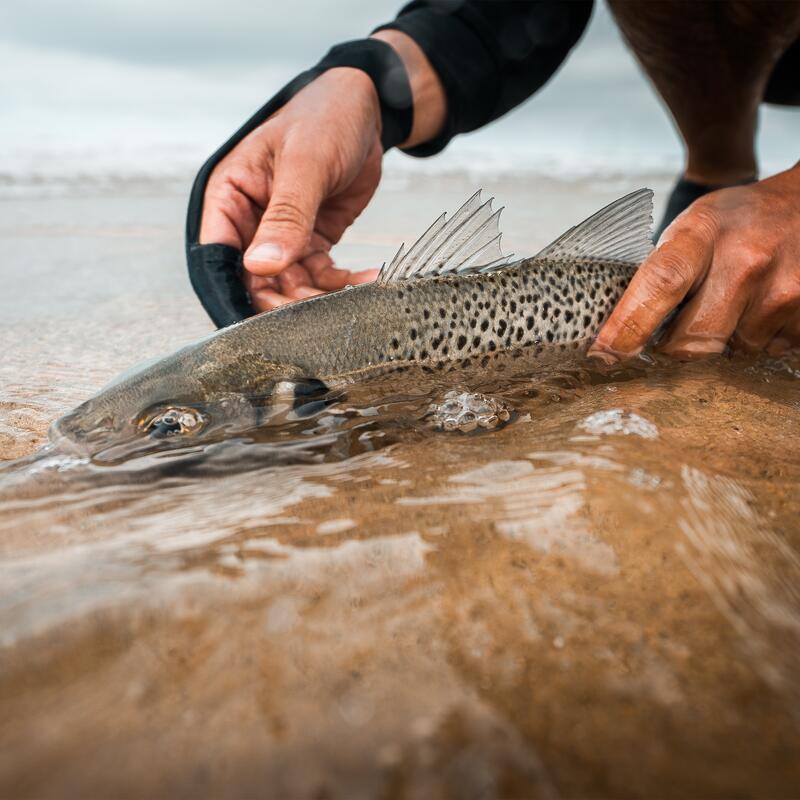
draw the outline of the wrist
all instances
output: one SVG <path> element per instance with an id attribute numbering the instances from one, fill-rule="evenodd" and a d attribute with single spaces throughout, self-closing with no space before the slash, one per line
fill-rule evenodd
<path id="1" fill-rule="evenodd" d="M 401 60 L 406 70 L 411 89 L 413 101 L 413 122 L 411 132 L 408 137 L 399 147 L 408 148 L 430 141 L 440 133 L 445 123 L 446 109 L 446 97 L 441 80 L 418 44 L 408 35 L 397 30 L 385 29 L 375 33 L 370 37 L 390 44 Z"/>
<path id="2" fill-rule="evenodd" d="M 380 140 L 382 132 L 382 117 L 379 96 L 374 83 L 370 76 L 362 70 L 354 67 L 336 67 L 328 70 L 316 79 L 331 81 L 331 85 L 335 87 L 335 97 L 356 98 L 360 108 L 364 109 L 375 126 L 377 136 Z"/>

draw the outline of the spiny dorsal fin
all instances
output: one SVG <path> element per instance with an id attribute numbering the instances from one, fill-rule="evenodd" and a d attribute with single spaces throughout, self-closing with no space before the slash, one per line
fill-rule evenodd
<path id="1" fill-rule="evenodd" d="M 613 202 L 591 216 L 583 222 L 571 228 L 537 254 L 536 258 L 565 259 L 579 257 L 620 261 L 638 265 L 647 257 L 653 248 L 651 237 L 652 224 L 653 194 L 652 190 L 644 188 L 633 192 Z"/>
<path id="2" fill-rule="evenodd" d="M 383 267 L 377 279 L 379 283 L 396 282 L 430 276 L 448 274 L 464 274 L 481 271 L 487 268 L 495 269 L 508 263 L 511 257 L 503 256 L 500 245 L 499 217 L 502 209 L 492 213 L 491 203 L 493 198 L 482 204 L 479 190 L 448 219 L 446 213 L 440 216 L 406 253 L 404 244 L 389 264 Z"/>

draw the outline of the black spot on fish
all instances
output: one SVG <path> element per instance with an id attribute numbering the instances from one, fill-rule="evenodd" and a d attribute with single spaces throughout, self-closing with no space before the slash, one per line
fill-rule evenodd
<path id="1" fill-rule="evenodd" d="M 583 323 L 584 327 L 588 328 L 590 325 L 592 320 L 590 315 L 586 314 L 588 315 L 584 315 L 583 319 Z"/>
<path id="2" fill-rule="evenodd" d="M 402 290 L 398 290 L 398 291 L 397 295 L 399 299 L 402 299 L 404 297 L 404 293 Z"/>
<path id="3" fill-rule="evenodd" d="M 497 328 L 497 332 L 500 337 L 504 334 L 507 327 L 507 323 L 505 319 L 501 319 L 498 323 Z"/>
<path id="4" fill-rule="evenodd" d="M 459 349 L 463 349 L 466 345 L 467 344 L 467 340 L 466 336 L 462 334 L 463 335 L 460 335 L 457 341 L 457 345 Z"/>
<path id="5" fill-rule="evenodd" d="M 454 320 L 450 322 L 450 329 L 452 330 L 456 328 L 456 323 Z"/>
<path id="6" fill-rule="evenodd" d="M 556 318 L 560 317 L 561 312 L 561 308 L 556 307 L 553 311 L 553 317 Z"/>
<path id="7" fill-rule="evenodd" d="M 473 301 L 477 301 L 478 297 L 478 293 L 474 292 L 472 294 L 472 299 Z"/>
<path id="8" fill-rule="evenodd" d="M 464 304 L 464 307 L 468 312 L 471 308 L 471 302 L 468 300 L 466 300 Z"/>
<path id="9" fill-rule="evenodd" d="M 430 317 L 430 312 L 427 308 L 423 310 L 423 315 L 425 320 L 428 320 Z"/>
<path id="10" fill-rule="evenodd" d="M 439 310 L 439 314 L 442 319 L 444 319 L 446 316 L 446 310 L 442 307 L 440 307 Z"/>
<path id="11" fill-rule="evenodd" d="M 469 325 L 471 329 L 474 329 L 476 326 L 476 318 L 471 318 L 469 322 Z"/>
<path id="12" fill-rule="evenodd" d="M 410 337 L 412 340 L 416 340 L 418 333 L 417 335 L 417 330 L 413 327 L 410 332 Z"/>
<path id="13" fill-rule="evenodd" d="M 391 344 L 394 349 L 398 349 L 399 347 L 399 342 L 397 338 L 393 338 Z"/>
<path id="14" fill-rule="evenodd" d="M 532 329 L 534 325 L 534 317 L 532 316 L 528 316 L 526 322 L 526 326 L 528 330 Z"/>
<path id="15" fill-rule="evenodd" d="M 489 321 L 485 318 L 481 323 L 481 324 L 480 328 L 482 332 L 486 332 L 488 329 L 489 325 Z"/>
<path id="16" fill-rule="evenodd" d="M 475 336 L 474 338 L 473 336 L 472 347 L 476 348 L 480 345 L 481 341 L 481 337 L 479 336 Z"/>
<path id="17" fill-rule="evenodd" d="M 423 349 L 420 354 L 420 359 L 423 360 L 427 359 L 428 355 L 428 351 L 425 349 Z"/>
<path id="18" fill-rule="evenodd" d="M 516 313 L 517 309 L 517 305 L 516 301 L 512 300 L 510 302 L 510 311 L 512 314 Z"/>
<path id="19" fill-rule="evenodd" d="M 488 347 L 489 351 L 495 351 L 496 349 L 496 344 L 494 340 L 490 340 L 488 344 Z"/>
<path id="20" fill-rule="evenodd" d="M 519 341 L 523 338 L 524 334 L 524 330 L 521 326 L 516 329 L 516 337 L 517 341 Z"/>
<path id="21" fill-rule="evenodd" d="M 574 317 L 574 316 L 573 312 L 569 310 L 565 310 L 564 318 L 566 322 L 571 322 Z"/>
<path id="22" fill-rule="evenodd" d="M 546 334 L 547 341 L 551 343 L 554 341 L 554 334 L 552 330 L 548 330 Z"/>

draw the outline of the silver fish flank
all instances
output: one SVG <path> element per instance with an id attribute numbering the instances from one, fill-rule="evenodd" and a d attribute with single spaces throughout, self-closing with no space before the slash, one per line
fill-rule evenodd
<path id="1" fill-rule="evenodd" d="M 256 424 L 264 398 L 292 387 L 333 386 L 417 365 L 427 370 L 449 369 L 511 351 L 525 351 L 529 356 L 580 347 L 595 335 L 651 248 L 652 191 L 643 188 L 614 202 L 571 229 L 533 257 L 514 260 L 500 250 L 499 214 L 477 193 L 449 218 L 443 214 L 407 252 L 402 246 L 375 282 L 309 299 L 249 318 L 118 379 L 103 391 L 54 423 L 50 439 L 69 442 L 90 455 L 126 444 L 135 452 L 137 442 L 170 437 L 194 437 L 230 424 L 240 427 Z"/>

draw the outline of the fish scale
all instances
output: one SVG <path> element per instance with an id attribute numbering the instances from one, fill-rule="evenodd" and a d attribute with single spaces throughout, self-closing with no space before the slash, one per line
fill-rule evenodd
<path id="1" fill-rule="evenodd" d="M 556 352 L 577 346 L 596 334 L 651 247 L 652 192 L 644 188 L 619 199 L 566 232 L 537 255 L 515 261 L 501 252 L 497 212 L 476 193 L 449 218 L 442 214 L 408 251 L 402 246 L 375 282 L 308 299 L 245 320 L 122 378 L 54 424 L 53 435 L 96 445 L 156 432 L 197 434 L 204 429 L 230 425 L 232 415 L 249 413 L 248 398 L 262 399 L 302 383 L 335 385 L 416 364 L 425 369 L 451 367 L 506 351 Z M 182 431 L 183 420 L 194 420 L 191 431 Z"/>

